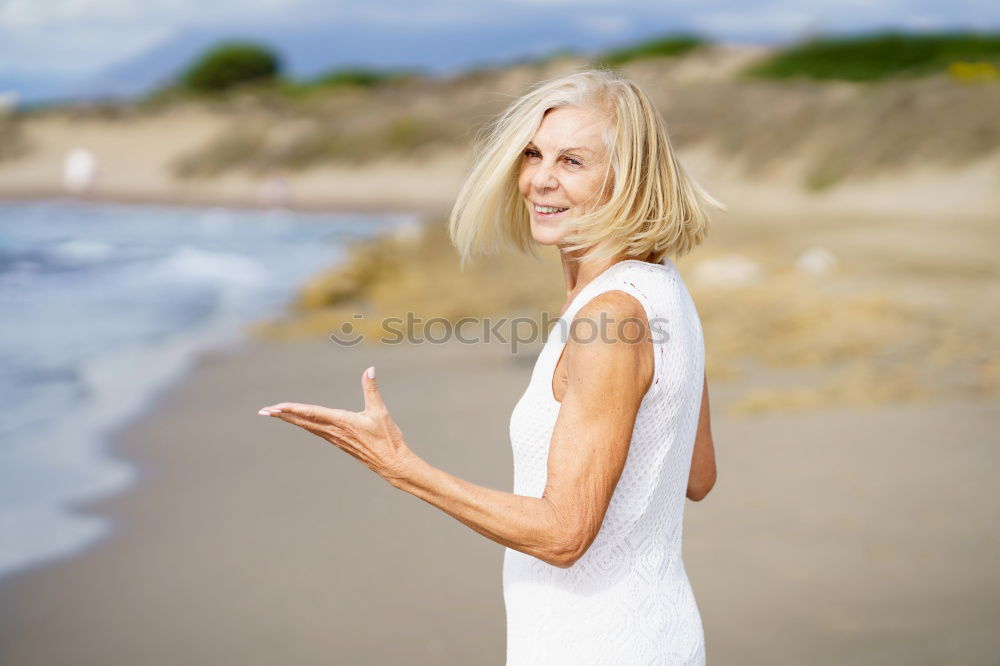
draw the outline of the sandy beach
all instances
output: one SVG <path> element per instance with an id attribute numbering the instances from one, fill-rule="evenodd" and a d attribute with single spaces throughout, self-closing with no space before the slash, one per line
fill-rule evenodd
<path id="1" fill-rule="evenodd" d="M 194 373 L 163 396 L 156 408 L 118 433 L 110 452 L 138 466 L 139 482 L 122 494 L 78 508 L 114 519 L 116 533 L 79 557 L 38 567 L 0 582 L 0 661 L 6 664 L 502 664 L 505 644 L 501 575 L 502 549 L 434 508 L 390 486 L 344 453 L 299 429 L 256 415 L 257 407 L 285 399 L 361 409 L 360 374 L 369 363 L 377 365 L 382 394 L 415 452 L 451 473 L 490 487 L 509 488 L 513 477 L 506 421 L 530 374 L 536 348 L 512 354 L 502 345 L 339 346 L 331 343 L 254 342 L 204 355 Z M 702 503 L 688 503 L 684 557 L 705 625 L 710 664 L 992 664 L 1000 650 L 995 628 L 1000 613 L 997 522 L 1000 506 L 991 478 L 1000 456 L 994 443 L 1000 410 L 992 400 L 919 403 L 870 409 L 847 407 L 792 414 L 732 417 L 725 407 L 741 387 L 717 381 L 712 394 L 720 477 L 715 490 Z"/>
<path id="2" fill-rule="evenodd" d="M 999 461 L 993 316 L 985 306 L 996 292 L 996 260 L 989 249 L 997 228 L 990 216 L 834 215 L 812 217 L 786 210 L 783 215 L 723 217 L 713 242 L 677 264 L 693 292 L 705 330 L 720 482 L 704 502 L 687 504 L 684 558 L 704 622 L 709 664 L 994 664 L 999 653 L 1000 577 L 995 564 L 1000 548 L 1000 494 L 993 490 L 992 473 Z M 108 451 L 137 470 L 137 481 L 123 492 L 76 507 L 79 512 L 111 519 L 115 532 L 78 556 L 44 564 L 0 580 L 0 664 L 215 664 L 504 664 L 503 549 L 427 504 L 395 489 L 344 453 L 308 433 L 256 414 L 259 407 L 287 400 L 361 409 L 360 374 L 375 363 L 383 396 L 415 452 L 452 474 L 496 489 L 513 487 L 508 418 L 529 377 L 538 347 L 489 344 L 337 345 L 321 334 L 357 305 L 347 300 L 336 307 L 295 314 L 307 336 L 250 337 L 231 349 L 205 353 L 193 371 L 115 435 Z M 376 313 L 393 314 L 403 305 L 435 315 L 479 304 L 528 312 L 558 305 L 557 265 L 510 258 L 461 273 L 440 226 L 416 242 L 375 244 L 391 267 L 359 295 Z M 762 276 L 746 284 L 714 285 L 703 261 L 755 262 Z M 811 246 L 832 249 L 839 267 L 816 277 L 793 270 L 794 259 Z M 512 284 L 532 285 L 526 301 L 503 301 Z M 503 295 L 488 280 L 502 274 Z M 318 284 L 336 282 L 336 269 Z"/>

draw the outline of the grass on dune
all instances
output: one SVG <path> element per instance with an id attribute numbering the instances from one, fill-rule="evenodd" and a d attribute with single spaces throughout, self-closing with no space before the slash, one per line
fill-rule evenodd
<path id="1" fill-rule="evenodd" d="M 597 64 L 615 67 L 638 59 L 672 57 L 682 55 L 709 42 L 704 38 L 693 34 L 674 34 L 640 42 L 621 48 L 607 51 L 598 55 L 594 62 Z"/>
<path id="2" fill-rule="evenodd" d="M 826 80 L 875 81 L 897 76 L 917 76 L 946 71 L 955 62 L 983 61 L 995 64 L 1000 62 L 1000 33 L 959 32 L 928 34 L 911 34 L 899 32 L 882 32 L 844 37 L 824 37 L 808 40 L 780 51 L 770 58 L 749 68 L 746 73 L 754 77 L 783 79 L 797 77 Z"/>

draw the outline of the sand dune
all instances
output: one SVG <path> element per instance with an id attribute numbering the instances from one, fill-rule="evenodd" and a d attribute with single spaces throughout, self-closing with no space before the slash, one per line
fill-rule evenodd
<path id="1" fill-rule="evenodd" d="M 97 175 L 88 196 L 92 198 L 255 205 L 267 198 L 268 183 L 280 178 L 290 206 L 445 210 L 454 199 L 472 159 L 471 148 L 477 130 L 532 83 L 570 72 L 587 64 L 570 56 L 542 62 L 467 72 L 452 77 L 406 81 L 367 91 L 336 91 L 297 101 L 245 95 L 218 102 L 43 110 L 6 118 L 0 130 L 16 151 L 0 154 L 0 197 L 63 195 L 63 159 L 73 147 L 86 147 L 97 159 Z M 1000 105 L 1000 85 L 962 83 L 944 75 L 876 84 L 752 81 L 739 76 L 740 69 L 767 53 L 758 48 L 717 45 L 674 59 L 639 60 L 622 66 L 622 71 L 645 87 L 667 120 L 673 143 L 686 166 L 716 197 L 733 202 L 744 212 L 765 214 L 776 209 L 797 214 L 876 212 L 892 213 L 951 212 L 989 214 L 1000 202 L 1000 135 L 991 111 Z"/>

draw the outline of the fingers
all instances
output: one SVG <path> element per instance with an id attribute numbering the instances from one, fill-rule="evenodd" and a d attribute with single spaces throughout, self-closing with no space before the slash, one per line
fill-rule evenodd
<path id="1" fill-rule="evenodd" d="M 290 413 L 305 418 L 319 420 L 323 418 L 332 418 L 335 416 L 331 413 L 339 410 L 332 410 L 316 405 L 297 403 L 283 402 L 267 407 L 261 409 L 257 414 L 268 416 L 278 415 L 282 413 Z"/>
<path id="2" fill-rule="evenodd" d="M 317 435 L 321 426 L 314 421 L 306 418 L 291 411 L 283 411 L 272 414 L 272 415 L 282 420 L 307 430 Z"/>
<path id="3" fill-rule="evenodd" d="M 319 426 L 326 426 L 335 429 L 341 429 L 353 424 L 357 417 L 356 413 L 340 409 L 335 409 L 316 405 L 285 402 L 263 408 L 257 413 L 264 416 L 275 416 L 298 425 L 306 422 Z"/>
<path id="4" fill-rule="evenodd" d="M 276 417 L 286 422 L 299 427 L 337 446 L 365 464 L 369 464 L 354 448 L 351 443 L 355 438 L 354 431 L 351 427 L 349 420 L 337 416 L 338 414 L 349 417 L 356 417 L 356 414 L 342 410 L 335 410 L 312 405 L 306 405 L 295 403 L 280 403 L 272 407 L 262 409 L 259 413 Z M 335 418 L 317 418 L 317 410 L 331 414 Z"/>
<path id="5" fill-rule="evenodd" d="M 276 407 L 265 407 L 258 411 L 258 414 L 264 416 L 271 416 L 279 414 L 282 410 Z"/>
<path id="6" fill-rule="evenodd" d="M 368 412 L 375 411 L 388 411 L 381 397 L 375 377 L 375 369 L 372 365 L 365 372 L 362 377 L 362 387 L 364 395 L 365 406 L 364 411 Z"/>
<path id="7" fill-rule="evenodd" d="M 303 404 L 299 403 L 283 402 L 267 407 L 261 409 L 258 413 L 264 415 L 272 415 L 283 412 L 288 412 L 295 413 L 301 416 L 306 416 L 311 414 L 313 405 Z"/>

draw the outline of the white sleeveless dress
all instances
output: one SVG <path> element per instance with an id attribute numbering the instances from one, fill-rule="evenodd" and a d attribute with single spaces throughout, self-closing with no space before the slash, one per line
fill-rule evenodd
<path id="1" fill-rule="evenodd" d="M 703 389 L 704 349 L 701 325 L 695 306 L 673 262 L 668 257 L 661 265 L 631 259 L 614 264 L 584 286 L 550 332 L 536 362 L 528 387 L 511 413 L 510 432 L 514 462 L 514 494 L 541 497 L 546 483 L 548 447 L 560 406 L 551 393 L 553 372 L 568 337 L 569 323 L 583 305 L 604 291 L 621 290 L 636 297 L 644 306 L 653 333 L 655 366 L 653 381 L 639 408 L 625 465 L 597 537 L 583 556 L 571 567 L 563 569 L 516 550 L 504 548 L 503 587 L 507 626 L 506 666 L 576 666 L 701 665 L 705 663 L 703 625 L 681 557 L 683 512 Z"/>

